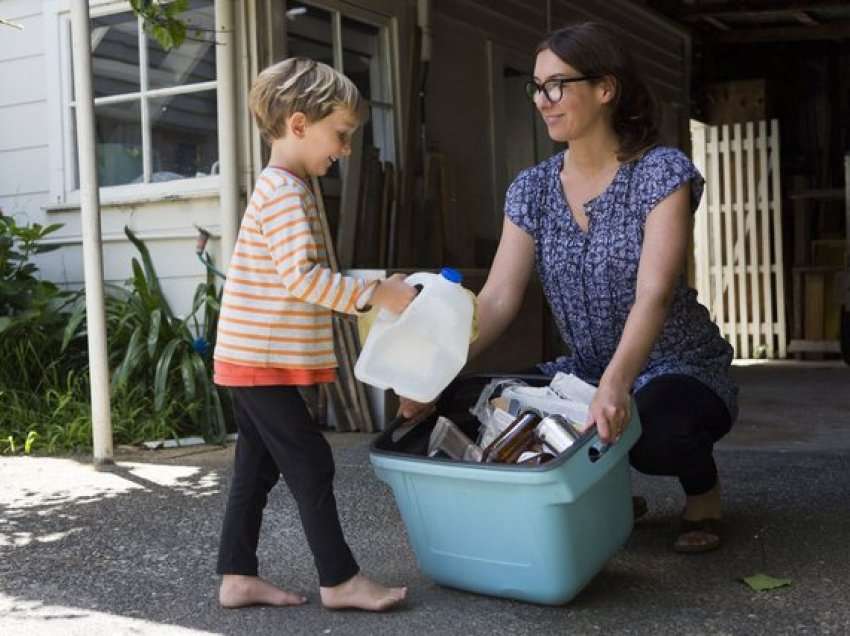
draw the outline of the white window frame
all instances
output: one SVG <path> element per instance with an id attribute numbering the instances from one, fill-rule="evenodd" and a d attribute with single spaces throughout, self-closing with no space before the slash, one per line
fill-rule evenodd
<path id="1" fill-rule="evenodd" d="M 335 69 L 344 73 L 342 53 L 342 18 L 349 18 L 378 28 L 384 55 L 380 62 L 385 65 L 386 78 L 390 85 L 391 102 L 369 99 L 370 108 L 389 112 L 392 117 L 392 130 L 393 134 L 391 156 L 381 158 L 385 161 L 391 161 L 396 168 L 400 169 L 403 154 L 401 84 L 397 61 L 398 41 L 398 23 L 395 17 L 366 9 L 338 0 L 299 0 L 304 4 L 329 12 L 331 16 L 332 40 L 330 44 L 333 52 Z M 373 134 L 377 140 L 377 136 L 383 132 L 376 127 L 373 119 Z"/>
<path id="2" fill-rule="evenodd" d="M 79 206 L 80 192 L 73 184 L 76 162 L 76 148 L 73 142 L 74 123 L 71 95 L 72 65 L 70 29 L 70 0 L 46 0 L 44 9 L 47 62 L 48 102 L 50 137 L 50 203 L 45 209 L 63 210 Z M 209 195 L 218 192 L 220 183 L 219 175 L 187 178 L 155 183 L 139 183 L 100 187 L 101 203 L 107 205 L 114 203 L 139 202 L 166 197 L 177 198 Z M 138 100 L 141 108 L 142 149 L 144 178 L 149 180 L 151 172 L 150 126 L 146 125 L 147 117 L 147 98 L 199 92 L 218 88 L 217 79 L 207 82 L 141 91 L 142 81 L 139 92 L 96 98 L 95 105 Z M 94 18 L 133 10 L 127 0 L 90 0 L 90 17 Z M 144 35 L 140 26 L 140 77 L 147 72 L 147 46 L 141 46 Z"/>

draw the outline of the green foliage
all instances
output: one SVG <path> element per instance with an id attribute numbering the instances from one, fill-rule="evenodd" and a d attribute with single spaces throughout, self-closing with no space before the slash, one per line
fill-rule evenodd
<path id="1" fill-rule="evenodd" d="M 9 430 L 3 423 L 8 420 L 7 402 L 20 392 L 42 393 L 61 381 L 61 377 L 84 364 L 84 352 L 78 347 L 69 347 L 63 357 L 59 355 L 62 331 L 65 325 L 68 307 L 75 302 L 78 295 L 60 290 L 55 284 L 38 279 L 36 266 L 30 261 L 32 256 L 50 251 L 56 247 L 41 245 L 40 241 L 60 227 L 55 225 L 45 227 L 37 224 L 25 227 L 18 225 L 14 219 L 0 214 L 0 438 L 7 439 Z M 26 430 L 19 440 L 24 446 L 30 438 L 30 449 L 34 441 Z"/>
<path id="2" fill-rule="evenodd" d="M 129 289 L 112 288 L 106 299 L 106 315 L 113 396 L 132 387 L 146 387 L 151 398 L 154 413 L 161 414 L 176 404 L 184 405 L 183 417 L 174 422 L 178 433 L 198 432 L 209 442 L 222 442 L 226 431 L 228 409 L 222 408 L 223 397 L 211 380 L 211 355 L 220 304 L 220 295 L 211 274 L 196 289 L 189 315 L 182 318 L 175 315 L 164 295 L 148 249 L 128 227 L 124 231 L 139 253 L 141 260 L 133 259 Z M 78 303 L 71 314 L 62 340 L 66 348 L 85 335 L 82 329 L 85 304 Z"/>
<path id="3" fill-rule="evenodd" d="M 179 18 L 179 14 L 185 12 L 189 6 L 188 0 L 174 0 L 170 2 L 160 2 L 156 0 L 130 0 L 131 7 L 136 14 L 142 17 L 145 31 L 158 41 L 164 50 L 168 51 L 181 45 L 187 36 L 187 25 Z"/>
<path id="4" fill-rule="evenodd" d="M 18 226 L 12 218 L 0 215 L 0 453 L 84 451 L 90 449 L 92 441 L 84 294 L 67 292 L 39 278 L 30 256 L 53 249 L 39 242 L 60 226 Z M 106 298 L 109 362 L 112 378 L 112 419 L 115 444 L 130 444 L 200 432 L 209 441 L 221 441 L 226 429 L 224 398 L 211 381 L 211 354 L 221 297 L 211 276 L 196 289 L 191 313 L 185 318 L 176 317 L 165 299 L 148 250 L 129 229 L 126 234 L 139 250 L 141 261 L 133 259 L 133 274 L 127 286 L 108 286 Z"/>
<path id="5" fill-rule="evenodd" d="M 37 268 L 30 260 L 32 256 L 54 250 L 57 246 L 38 244 L 41 239 L 58 229 L 59 225 L 42 226 L 38 224 L 25 227 L 19 226 L 12 217 L 8 217 L 0 213 L 0 333 L 6 338 L 14 337 L 21 330 L 29 331 L 35 322 L 42 329 L 61 319 L 61 310 L 68 295 L 60 292 L 54 284 L 40 280 L 35 276 Z"/>
<path id="6" fill-rule="evenodd" d="M 0 441 L 0 450 L 14 454 L 22 450 L 27 455 L 35 448 L 48 453 L 90 451 L 92 438 L 91 409 L 89 400 L 87 375 L 71 373 L 64 380 L 64 385 L 57 383 L 40 393 L 22 390 L 4 392 L 0 424 L 6 442 L 5 447 Z M 111 412 L 115 442 L 121 444 L 137 444 L 147 440 L 168 438 L 176 435 L 172 423 L 184 406 L 175 404 L 164 411 L 156 413 L 143 387 L 135 387 L 131 390 L 113 396 Z"/>

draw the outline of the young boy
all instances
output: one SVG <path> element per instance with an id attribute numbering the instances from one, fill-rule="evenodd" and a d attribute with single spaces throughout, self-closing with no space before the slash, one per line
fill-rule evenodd
<path id="1" fill-rule="evenodd" d="M 282 475 L 297 502 L 303 527 L 318 570 L 321 601 L 328 608 L 351 607 L 379 611 L 395 605 L 406 597 L 406 588 L 387 588 L 363 577 L 343 537 L 332 487 L 335 468 L 329 444 L 311 421 L 297 386 L 333 382 L 337 365 L 333 348 L 331 311 L 354 313 L 369 304 L 400 313 L 416 294 L 399 275 L 377 284 L 331 272 L 315 202 L 308 184 L 310 177 L 323 175 L 337 158 L 350 154 L 350 137 L 359 125 L 364 105 L 353 82 L 324 64 L 301 58 L 290 58 L 262 71 L 250 91 L 250 106 L 263 136 L 272 145 L 269 163 L 259 178 L 244 215 L 224 289 L 215 352 L 215 382 L 231 389 L 238 432 L 234 472 L 223 525 L 217 571 L 223 576 L 218 596 L 221 606 L 232 608 L 255 604 L 298 605 L 307 598 L 281 589 L 258 577 L 257 544 L 267 494 Z"/>

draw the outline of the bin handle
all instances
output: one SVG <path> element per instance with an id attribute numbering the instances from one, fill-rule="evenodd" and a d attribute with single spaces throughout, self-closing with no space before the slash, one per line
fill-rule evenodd
<path id="1" fill-rule="evenodd" d="M 614 444 L 604 443 L 600 441 L 592 444 L 588 450 L 588 457 L 591 463 L 594 463 L 603 457 L 605 453 L 607 453 Z"/>
<path id="2" fill-rule="evenodd" d="M 617 442 L 606 443 L 599 440 L 590 445 L 587 451 L 588 458 L 591 463 L 594 463 L 601 459 L 612 447 Z M 588 430 L 597 428 L 595 423 L 586 430 Z"/>
<path id="3" fill-rule="evenodd" d="M 625 433 L 625 428 L 618 439 L 612 442 L 608 443 L 603 442 L 600 440 L 589 447 L 587 452 L 589 461 L 594 463 L 601 459 L 619 440 Z M 631 406 L 632 419 L 636 419 L 638 416 L 637 406 L 632 397 Z M 597 429 L 596 422 L 585 430 L 589 430 L 590 428 Z"/>

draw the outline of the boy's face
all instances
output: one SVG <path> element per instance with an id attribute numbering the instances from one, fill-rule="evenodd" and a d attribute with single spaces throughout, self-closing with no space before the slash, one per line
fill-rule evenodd
<path id="1" fill-rule="evenodd" d="M 307 173 L 312 176 L 321 176 L 325 175 L 333 163 L 343 156 L 348 156 L 351 152 L 351 139 L 360 122 L 356 114 L 345 108 L 337 108 L 329 115 L 322 119 L 306 124 L 301 145 L 303 149 L 303 164 Z"/>

